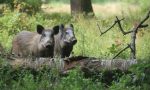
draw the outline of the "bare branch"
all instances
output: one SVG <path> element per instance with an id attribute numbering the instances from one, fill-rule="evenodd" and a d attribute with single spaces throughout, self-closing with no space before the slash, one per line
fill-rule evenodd
<path id="1" fill-rule="evenodd" d="M 100 30 L 100 27 L 98 23 L 97 24 L 97 25 L 99 29 L 101 34 L 99 35 L 102 35 L 106 33 L 107 32 L 112 28 L 118 23 L 118 25 L 120 29 L 123 34 L 124 35 L 128 34 L 132 32 L 133 32 L 133 30 L 136 30 L 137 32 L 138 28 L 144 28 L 148 26 L 148 24 L 143 24 L 150 16 L 150 11 L 149 11 L 145 18 L 139 23 L 136 27 L 129 31 L 125 32 L 123 28 L 122 29 L 121 21 L 125 19 L 123 18 L 124 19 L 119 19 L 116 15 L 116 20 L 114 22 L 108 29 L 103 32 Z"/>
<path id="2" fill-rule="evenodd" d="M 100 35 L 102 35 L 102 30 L 101 32 L 100 27 L 98 23 L 97 24 L 98 28 L 100 32 Z"/>
<path id="3" fill-rule="evenodd" d="M 102 35 L 106 33 L 107 32 L 112 28 L 119 22 L 125 19 L 123 17 L 122 19 L 118 20 L 120 19 L 114 21 L 114 22 L 108 29 L 103 32 L 100 30 L 100 27 L 98 23 L 97 24 L 97 25 L 99 29 L 101 34 L 99 35 Z"/>
<path id="4" fill-rule="evenodd" d="M 143 28 L 148 27 L 148 24 L 143 24 L 145 25 L 140 25 L 139 29 L 140 28 Z"/>
<path id="5" fill-rule="evenodd" d="M 126 47 L 116 54 L 113 58 L 114 59 L 118 56 L 124 51 L 130 47 L 129 43 Z"/>
<path id="6" fill-rule="evenodd" d="M 124 35 L 128 34 L 132 32 L 134 31 L 132 30 L 136 30 L 137 33 L 138 28 L 144 28 L 148 26 L 148 24 L 143 24 L 150 16 L 150 11 L 149 11 L 145 18 L 134 28 L 131 30 L 127 32 L 124 31 L 121 25 L 120 21 L 116 15 L 116 20 L 118 23 L 118 25 L 120 29 L 123 34 Z"/>
<path id="7" fill-rule="evenodd" d="M 135 46 L 136 34 L 139 28 L 143 28 L 148 27 L 148 24 L 144 24 L 145 21 L 148 20 L 149 16 L 150 18 L 150 11 L 149 11 L 144 19 L 129 31 L 125 32 L 123 28 L 122 29 L 121 21 L 125 18 L 121 19 L 119 19 L 116 15 L 116 20 L 115 21 L 110 28 L 109 28 L 105 31 L 103 32 L 99 31 L 101 32 L 101 36 L 102 35 L 108 31 L 112 28 L 118 23 L 119 28 L 123 35 L 125 35 L 131 33 L 132 33 L 131 36 L 131 41 L 130 46 L 128 43 L 128 46 L 127 46 L 116 55 L 112 58 L 114 59 L 120 54 L 124 51 L 129 48 L 131 49 L 131 55 L 132 59 L 136 59 L 136 47 Z M 100 27 L 98 28 L 100 29 Z"/>
<path id="8" fill-rule="evenodd" d="M 101 33 L 101 35 L 105 33 L 115 26 L 115 24 L 118 22 L 115 21 L 110 28 L 109 28 L 105 31 Z"/>
<path id="9" fill-rule="evenodd" d="M 148 19 L 150 16 L 150 11 L 149 11 L 144 19 L 138 24 L 134 30 L 137 32 L 138 28 L 143 28 L 148 26 L 148 25 L 143 23 L 147 20 L 148 20 Z"/>
<path id="10" fill-rule="evenodd" d="M 131 59 L 136 59 L 136 43 L 135 42 L 136 38 L 136 34 L 139 29 L 139 28 L 143 28 L 148 26 L 149 25 L 143 23 L 150 17 L 150 11 L 149 11 L 145 18 L 139 23 L 134 27 L 132 31 L 133 31 L 131 34 L 131 41 L 130 45 L 131 53 Z"/>
<path id="11" fill-rule="evenodd" d="M 116 15 L 116 22 L 117 22 L 120 29 L 123 34 L 125 34 L 125 33 L 121 25 L 120 21 Z"/>
<path id="12" fill-rule="evenodd" d="M 116 20 L 118 23 L 118 25 L 120 29 L 123 34 L 124 35 L 128 34 L 134 31 L 131 31 L 133 30 L 126 32 L 124 31 L 121 25 L 120 21 L 116 15 Z"/>

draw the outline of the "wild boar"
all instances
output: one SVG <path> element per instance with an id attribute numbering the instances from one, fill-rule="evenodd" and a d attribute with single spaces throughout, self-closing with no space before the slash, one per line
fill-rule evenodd
<path id="1" fill-rule="evenodd" d="M 54 47 L 54 57 L 64 58 L 65 57 L 69 57 L 72 50 L 73 50 L 73 46 L 77 43 L 77 40 L 74 33 L 74 28 L 72 24 L 71 24 L 67 27 L 65 28 L 63 24 L 60 25 L 59 33 L 56 35 L 54 37 L 55 42 Z"/>
<path id="2" fill-rule="evenodd" d="M 54 35 L 58 34 L 59 30 L 59 26 L 55 26 L 51 29 L 46 29 L 41 25 L 37 25 L 37 32 L 23 31 L 17 34 L 15 38 L 13 39 L 12 44 L 12 54 L 14 54 L 16 56 L 25 57 L 29 56 L 40 57 L 53 57 L 54 43 Z"/>

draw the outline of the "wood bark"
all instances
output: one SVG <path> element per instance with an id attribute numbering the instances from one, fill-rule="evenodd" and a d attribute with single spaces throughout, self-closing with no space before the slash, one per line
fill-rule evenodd
<path id="1" fill-rule="evenodd" d="M 93 16 L 94 15 L 92 5 L 91 0 L 70 0 L 71 10 L 72 17 L 73 16 L 80 14 L 88 15 L 90 12 Z"/>
<path id="2" fill-rule="evenodd" d="M 130 58 L 132 59 L 136 59 L 136 31 L 134 30 L 131 34 L 131 41 L 130 45 L 131 47 L 131 53 L 129 54 L 131 54 Z"/>
<path id="3" fill-rule="evenodd" d="M 32 58 L 28 59 L 30 58 L 23 59 L 23 58 L 18 59 L 20 58 L 13 59 L 15 60 L 10 60 L 8 61 L 10 65 L 12 65 L 15 69 L 15 67 L 19 67 L 30 68 L 38 70 L 38 69 L 44 67 L 42 66 L 46 66 L 50 68 L 58 68 L 58 67 L 62 70 L 67 71 L 72 69 L 76 67 L 80 67 L 81 71 L 85 72 L 89 71 L 88 72 L 100 71 L 105 69 L 107 70 L 111 70 L 118 69 L 124 71 L 128 70 L 128 68 L 132 65 L 137 63 L 137 61 L 135 60 L 126 60 L 120 59 L 108 60 L 104 60 L 96 58 L 88 57 L 76 56 L 78 57 L 67 58 L 63 59 L 64 65 L 63 69 L 58 65 L 60 65 L 59 60 L 55 59 L 47 58 L 38 58 L 33 60 Z"/>

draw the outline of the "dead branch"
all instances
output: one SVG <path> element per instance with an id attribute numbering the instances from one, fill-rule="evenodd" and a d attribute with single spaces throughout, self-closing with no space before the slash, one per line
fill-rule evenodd
<path id="1" fill-rule="evenodd" d="M 117 16 L 116 15 L 116 20 L 120 29 L 120 30 L 123 34 L 124 35 L 128 34 L 134 31 L 131 31 L 125 32 L 121 25 L 121 23 Z"/>
<path id="2" fill-rule="evenodd" d="M 149 18 L 150 14 L 150 11 L 149 11 L 145 18 L 134 28 L 132 30 L 125 32 L 125 31 L 122 27 L 121 23 L 121 19 L 120 21 L 119 19 L 116 15 L 116 19 L 115 22 L 119 24 L 118 25 L 120 29 L 120 30 L 123 34 L 124 35 L 131 33 L 132 33 L 135 29 L 136 33 L 139 28 L 144 28 L 148 26 L 148 24 L 142 24 Z"/>
<path id="3" fill-rule="evenodd" d="M 122 19 L 118 20 L 120 19 L 114 21 L 114 22 L 108 29 L 103 32 L 100 30 L 100 27 L 98 23 L 97 24 L 98 28 L 100 32 L 100 36 L 104 34 L 110 30 L 112 28 L 119 22 L 125 19 L 123 17 Z"/>
<path id="4" fill-rule="evenodd" d="M 113 60 L 115 58 L 124 51 L 129 48 L 131 49 L 131 58 L 132 60 L 136 59 L 136 43 L 135 43 L 137 31 L 140 29 L 138 28 L 143 28 L 148 27 L 148 24 L 144 24 L 145 21 L 148 20 L 149 16 L 150 18 L 150 11 L 149 11 L 144 19 L 140 21 L 142 22 L 138 23 L 139 24 L 135 26 L 130 30 L 126 32 L 125 31 L 122 26 L 121 23 L 121 21 L 125 18 L 121 19 L 119 19 L 116 15 L 116 19 L 115 22 L 111 25 L 113 26 L 109 26 L 111 27 L 106 30 L 107 31 L 102 32 L 100 31 L 101 35 L 102 35 L 108 31 L 112 28 L 117 24 L 118 24 L 118 26 L 123 35 L 125 35 L 131 33 L 131 41 L 130 45 L 129 45 L 122 50 L 113 57 Z M 96 25 L 99 27 L 99 31 L 101 29 L 100 28 L 98 24 Z"/>
<path id="5" fill-rule="evenodd" d="M 139 28 L 143 28 L 148 26 L 148 25 L 143 23 L 147 20 L 148 20 L 148 19 L 150 16 L 150 11 L 149 11 L 146 16 L 138 25 L 133 28 L 131 35 L 131 41 L 130 45 L 131 53 L 131 59 L 136 59 L 136 42 L 135 44 L 136 40 L 135 42 L 136 38 L 136 35 L 139 29 Z"/>
<path id="6" fill-rule="evenodd" d="M 133 30 L 136 30 L 137 32 L 138 28 L 144 28 L 148 26 L 148 24 L 143 24 L 150 16 L 150 11 L 149 11 L 145 18 L 136 26 L 137 27 L 132 29 L 132 30 L 125 32 L 126 31 L 122 28 L 121 21 L 125 19 L 123 18 L 124 19 L 119 19 L 116 15 L 116 20 L 114 22 L 108 29 L 103 32 L 100 30 L 100 27 L 98 23 L 97 22 L 98 29 L 99 27 L 100 35 L 106 34 L 105 33 L 107 32 L 117 24 L 118 24 L 119 27 L 121 32 L 122 32 L 123 35 L 125 35 L 133 32 Z"/>
<path id="7" fill-rule="evenodd" d="M 136 41 L 135 43 L 136 37 L 136 30 L 134 30 L 131 34 L 131 41 L 130 45 L 132 46 L 130 46 L 131 52 L 130 54 L 132 55 L 130 55 L 131 59 L 136 59 Z"/>
<path id="8" fill-rule="evenodd" d="M 143 28 L 148 26 L 148 24 L 144 24 L 145 21 L 148 20 L 149 16 L 150 18 L 150 11 L 149 11 L 144 19 L 132 30 L 135 30 L 137 33 L 138 28 Z"/>
<path id="9" fill-rule="evenodd" d="M 129 48 L 130 48 L 130 47 L 129 43 L 126 47 L 116 54 L 113 58 L 114 59 L 118 56 L 124 51 Z"/>

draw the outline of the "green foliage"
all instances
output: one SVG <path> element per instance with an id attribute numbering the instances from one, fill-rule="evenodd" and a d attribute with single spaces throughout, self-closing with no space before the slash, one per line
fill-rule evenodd
<path id="1" fill-rule="evenodd" d="M 22 68 L 18 67 L 14 68 L 8 65 L 7 64 L 6 60 L 0 57 L 0 89 L 5 90 L 39 90 L 43 89 L 50 90 L 80 90 L 84 89 L 89 90 L 103 90 L 107 89 L 114 90 L 127 90 L 125 89 L 134 90 L 149 90 L 150 80 L 150 69 L 149 71 L 150 66 L 149 62 L 150 54 L 150 44 L 149 42 L 150 38 L 149 34 L 150 27 L 143 29 L 137 34 L 136 45 L 137 43 L 137 58 L 140 62 L 136 65 L 130 68 L 128 72 L 122 72 L 118 70 L 94 72 L 88 76 L 84 73 L 82 73 L 77 69 L 69 72 L 69 76 L 63 77 L 58 74 L 58 70 L 54 69 L 43 68 L 37 71 L 32 69 L 26 68 Z M 105 30 L 111 26 L 113 21 L 114 21 L 114 17 L 110 17 L 106 18 L 99 16 L 95 19 L 96 18 L 85 18 L 81 16 L 77 18 L 72 18 L 69 14 L 63 13 L 55 13 L 47 14 L 43 12 L 37 12 L 36 14 L 30 15 L 20 12 L 16 11 L 12 11 L 5 7 L 3 12 L 0 17 L 0 42 L 6 51 L 10 52 L 11 48 L 11 43 L 14 36 L 19 32 L 23 30 L 27 30 L 29 31 L 36 32 L 36 25 L 39 24 L 43 25 L 46 28 L 51 28 L 55 25 L 62 24 L 66 24 L 73 23 L 74 27 L 75 34 L 77 38 L 78 42 L 74 47 L 74 55 L 81 55 L 85 56 L 96 57 L 106 59 L 110 59 L 126 46 L 130 41 L 130 35 L 123 36 L 119 30 L 120 29 L 116 26 L 104 35 L 100 36 L 100 32 L 97 26 L 97 22 L 99 23 L 101 32 Z M 136 13 L 129 12 L 129 14 L 120 16 L 118 17 L 125 17 L 125 19 L 122 23 L 124 30 L 130 30 L 135 22 L 140 21 L 144 16 L 147 12 L 145 8 L 142 12 L 134 12 Z M 127 59 L 130 57 L 130 50 L 127 50 L 117 57 Z M 36 3 L 36 0 L 25 0 L 26 3 L 30 3 L 29 6 L 31 5 L 36 7 L 36 4 L 32 5 L 34 3 Z M 16 5 L 21 5 L 25 2 L 19 2 L 22 0 L 15 0 L 18 1 Z M 97 0 L 95 0 L 95 2 L 100 2 L 104 0 Z M 149 19 L 146 23 L 150 24 Z M 22 8 L 26 8 L 26 5 L 22 7 Z M 143 2 L 146 3 L 146 0 Z M 34 11 L 38 11 L 31 9 Z M 67 2 L 70 0 L 66 1 Z"/>
<path id="2" fill-rule="evenodd" d="M 25 12 L 29 14 L 34 14 L 39 11 L 40 11 L 42 3 L 41 0 L 6 0 L 5 2 L 12 10 L 16 10 L 20 12 Z"/>
<path id="3" fill-rule="evenodd" d="M 71 18 L 72 17 L 67 14 L 60 14 L 56 13 L 52 14 L 41 14 L 40 12 L 35 15 L 30 16 L 25 13 L 13 12 L 5 12 L 1 18 L 0 16 L 0 29 L 1 27 L 0 34 L 0 41 L 2 45 L 5 48 L 9 50 L 10 50 L 11 46 L 11 43 L 14 36 L 15 35 L 19 32 L 23 30 L 32 31 L 36 32 L 36 25 L 39 24 L 40 24 L 47 28 L 52 28 L 52 26 L 63 23 L 64 24 L 70 22 Z"/>
<path id="4" fill-rule="evenodd" d="M 100 82 L 93 82 L 92 79 L 90 79 L 84 78 L 83 73 L 82 73 L 78 70 L 74 70 L 69 72 L 69 76 L 65 77 L 62 78 L 60 82 L 60 84 L 58 84 L 58 86 L 54 89 L 57 90 L 95 90 L 104 89 L 104 88 Z"/>
<path id="5" fill-rule="evenodd" d="M 105 89 L 112 90 L 121 90 L 119 89 L 126 90 L 126 89 L 133 90 L 149 90 L 150 82 L 150 75 L 149 77 L 150 71 L 150 65 L 149 61 L 145 61 L 147 62 L 139 62 L 139 64 L 137 64 L 131 67 L 128 72 L 123 72 L 119 70 L 115 70 L 109 71 L 105 70 L 100 72 L 91 72 L 91 74 L 90 76 L 82 72 L 78 69 L 75 69 L 69 72 L 68 75 L 69 76 L 63 76 L 55 74 L 54 72 L 58 72 L 54 70 L 56 69 L 50 69 L 47 67 L 36 70 L 35 69 L 27 68 L 15 67 L 15 68 L 8 65 L 9 64 L 4 64 L 4 63 L 0 65 L 0 89 L 7 90 L 32 90 L 43 89 L 62 90 L 80 90 L 84 89 L 89 90 L 101 90 Z"/>
<path id="6" fill-rule="evenodd" d="M 131 67 L 129 70 L 130 73 L 126 75 L 123 75 L 119 80 L 119 82 L 114 82 L 112 86 L 109 88 L 112 90 L 118 90 L 122 89 L 124 90 L 128 89 L 135 90 L 149 90 L 150 88 L 150 74 L 149 76 L 150 72 L 150 61 L 143 61 L 145 62 L 141 61 L 143 62 L 139 62 L 139 64 L 137 64 Z"/>
<path id="7" fill-rule="evenodd" d="M 15 12 L 13 13 L 5 13 L 3 17 L 0 18 L 0 22 L 1 26 L 0 24 L 1 31 L 0 29 L 0 34 L 1 38 L 0 36 L 0 41 L 3 46 L 6 46 L 3 48 L 10 48 L 11 46 L 11 41 L 13 36 L 17 33 L 22 30 L 27 30 L 25 29 L 29 30 L 29 26 L 31 28 L 30 26 L 32 25 L 31 22 L 26 23 L 28 22 L 26 21 L 29 21 L 29 18 L 27 18 L 27 15 L 22 13 Z"/>
<path id="8" fill-rule="evenodd" d="M 90 89 L 99 90 L 101 88 L 103 88 L 100 82 L 95 82 L 95 83 L 90 79 L 88 79 L 84 78 L 82 73 L 77 70 L 72 71 L 68 74 L 71 74 L 67 77 L 64 77 L 58 76 L 55 74 L 54 74 L 50 72 L 54 72 L 47 68 L 40 69 L 39 71 L 33 70 L 34 69 L 22 68 L 18 68 L 12 69 L 12 67 L 8 65 L 4 66 L 1 66 L 0 69 L 0 89 L 15 90 L 30 90 L 45 89 L 62 90 L 81 90 L 81 89 L 92 90 Z"/>

